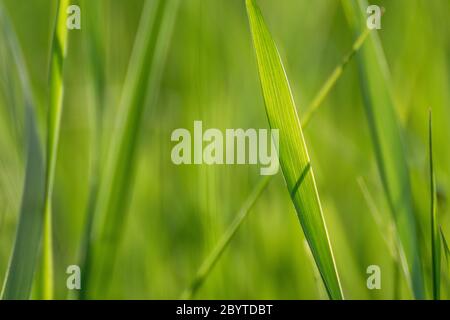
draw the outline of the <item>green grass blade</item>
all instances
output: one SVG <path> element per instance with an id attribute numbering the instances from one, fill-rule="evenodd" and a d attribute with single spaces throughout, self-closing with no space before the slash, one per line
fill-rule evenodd
<path id="1" fill-rule="evenodd" d="M 194 296 L 196 292 L 201 286 L 212 269 L 222 255 L 224 251 L 229 244 L 239 228 L 245 219 L 259 197 L 267 186 L 272 176 L 268 175 L 263 177 L 258 183 L 244 203 L 242 207 L 231 224 L 225 232 L 215 247 L 202 264 L 197 273 L 190 287 L 182 294 L 181 299 L 190 299 Z"/>
<path id="2" fill-rule="evenodd" d="M 254 0 L 246 0 L 247 11 L 255 50 L 262 90 L 269 122 L 271 129 L 280 129 L 279 155 L 281 167 L 290 194 L 306 237 L 330 298 L 335 299 L 342 299 L 343 295 L 324 219 L 315 181 L 301 127 L 287 78 L 276 46 L 264 21 L 261 12 Z"/>
<path id="3" fill-rule="evenodd" d="M 0 2 L 0 32 L 3 32 L 12 56 L 20 78 L 21 88 L 25 98 L 26 162 L 24 188 L 22 195 L 17 231 L 14 245 L 2 291 L 1 298 L 7 300 L 28 299 L 30 296 L 34 273 L 39 251 L 39 246 L 42 235 L 43 220 L 44 178 L 45 173 L 43 159 L 36 121 L 34 101 L 23 55 L 10 21 L 9 21 Z"/>
<path id="4" fill-rule="evenodd" d="M 117 125 L 108 154 L 105 170 L 102 175 L 98 193 L 98 200 L 95 208 L 91 239 L 89 246 L 85 272 L 86 285 L 83 286 L 86 293 L 97 297 L 107 286 L 109 273 L 113 268 L 116 252 L 124 226 L 126 209 L 130 193 L 133 171 L 133 163 L 136 152 L 138 134 L 147 96 L 154 102 L 158 93 L 159 84 L 170 39 L 179 3 L 179 0 L 159 0 L 157 1 L 146 1 L 128 69 L 127 76 L 117 116 Z"/>
<path id="5" fill-rule="evenodd" d="M 389 85 L 389 75 L 388 68 L 377 32 L 373 31 L 361 50 L 358 59 L 361 84 L 365 109 L 375 150 L 376 159 L 379 172 L 388 202 L 395 221 L 401 244 L 402 267 L 408 276 L 408 281 L 416 298 L 421 299 L 425 297 L 423 283 L 423 278 L 416 227 L 417 223 L 414 213 L 408 167 L 397 116 Z M 366 27 L 366 16 L 365 9 L 369 6 L 365 0 L 342 0 L 343 4 L 350 22 L 357 34 Z"/>
<path id="6" fill-rule="evenodd" d="M 196 277 L 189 288 L 185 290 L 182 295 L 182 299 L 190 299 L 201 286 L 216 263 L 221 256 L 221 254 L 214 254 L 218 252 L 222 253 L 231 242 L 222 240 L 228 238 L 231 240 L 234 236 L 250 211 L 251 207 L 244 204 L 243 207 L 249 209 L 245 211 L 240 210 L 232 224 L 221 239 L 222 239 L 208 256 L 201 266 L 197 273 Z M 344 57 L 342 61 L 332 72 L 324 83 L 319 91 L 315 96 L 311 103 L 308 107 L 302 122 L 303 129 L 305 129 L 322 103 L 323 102 L 342 74 L 345 68 L 355 55 L 370 32 L 368 31 L 362 34 L 354 43 L 350 52 Z M 265 183 L 265 180 L 269 179 L 273 176 L 267 176 L 262 178 L 252 191 L 250 198 L 259 190 L 262 183 Z M 315 273 L 320 274 L 316 267 L 315 267 Z M 261 189 L 258 195 L 261 195 L 262 191 Z M 308 249 L 309 254 L 311 254 L 309 247 Z M 256 197 L 253 201 L 257 201 Z M 239 221 L 238 225 L 235 221 Z M 233 233 L 229 233 L 231 229 Z M 245 202 L 248 203 L 249 199 Z"/>
<path id="7" fill-rule="evenodd" d="M 429 144 L 430 178 L 430 199 L 431 233 L 432 261 L 432 268 L 433 290 L 433 300 L 440 300 L 441 257 L 440 238 L 439 224 L 437 216 L 437 207 L 436 205 L 437 201 L 436 186 L 433 162 L 433 154 L 432 131 L 432 115 L 430 109 L 429 114 Z"/>
<path id="8" fill-rule="evenodd" d="M 50 65 L 50 71 L 49 88 L 50 92 L 47 128 L 46 165 L 44 211 L 44 223 L 41 264 L 39 279 L 39 297 L 45 299 L 52 299 L 54 290 L 52 228 L 52 199 L 55 171 L 57 157 L 63 102 L 64 89 L 63 78 L 63 68 L 67 50 L 67 45 L 68 31 L 66 25 L 67 14 L 66 11 L 69 4 L 69 0 L 59 0 L 57 7 L 57 13 L 53 35 Z"/>

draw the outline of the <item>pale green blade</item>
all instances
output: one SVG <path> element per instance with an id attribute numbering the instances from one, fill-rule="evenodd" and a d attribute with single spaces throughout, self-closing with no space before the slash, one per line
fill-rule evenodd
<path id="1" fill-rule="evenodd" d="M 358 59 L 361 87 L 367 117 L 375 150 L 376 159 L 380 176 L 390 208 L 393 214 L 402 248 L 402 264 L 404 271 L 408 276 L 415 297 L 420 299 L 424 297 L 423 279 L 416 226 L 416 221 L 414 213 L 408 167 L 396 111 L 390 90 L 388 68 L 377 32 L 373 31 L 361 50 Z M 355 34 L 366 28 L 366 14 L 367 2 L 363 0 L 342 0 L 345 9 L 349 20 L 354 28 Z"/>
<path id="2" fill-rule="evenodd" d="M 5 41 L 19 76 L 25 104 L 26 156 L 26 162 L 24 188 L 22 195 L 17 231 L 14 245 L 1 295 L 1 299 L 28 299 L 30 296 L 34 273 L 42 235 L 43 219 L 44 181 L 44 166 L 41 148 L 37 130 L 34 101 L 23 55 L 10 21 L 4 11 L 2 4 L 0 2 L 0 30 Z M 12 106 L 18 108 L 20 106 Z"/>
<path id="3" fill-rule="evenodd" d="M 279 157 L 282 171 L 299 219 L 330 298 L 335 299 L 342 299 L 343 295 L 326 227 L 310 161 L 299 119 L 285 72 L 277 48 L 263 19 L 261 12 L 254 0 L 246 0 L 247 10 L 257 61 L 262 90 L 269 122 L 271 129 L 279 129 Z"/>
<path id="4" fill-rule="evenodd" d="M 429 150 L 430 172 L 430 201 L 431 205 L 430 209 L 431 223 L 431 236 L 432 258 L 433 299 L 438 300 L 440 299 L 440 289 L 441 267 L 441 250 L 440 235 L 439 222 L 437 216 L 437 201 L 436 186 L 434 170 L 433 159 L 432 125 L 432 115 L 430 109 L 429 118 Z"/>
<path id="5" fill-rule="evenodd" d="M 117 116 L 116 127 L 108 153 L 105 167 L 102 173 L 93 220 L 92 231 L 85 268 L 85 283 L 82 296 L 86 294 L 97 297 L 106 290 L 109 277 L 113 268 L 117 249 L 123 232 L 126 219 L 126 211 L 132 185 L 132 181 L 134 162 L 140 125 L 147 97 L 151 99 L 150 104 L 154 103 L 157 96 L 161 77 L 175 19 L 178 10 L 179 0 L 159 0 L 155 1 L 146 1 L 141 17 L 140 23 L 128 69 L 127 76 Z"/>

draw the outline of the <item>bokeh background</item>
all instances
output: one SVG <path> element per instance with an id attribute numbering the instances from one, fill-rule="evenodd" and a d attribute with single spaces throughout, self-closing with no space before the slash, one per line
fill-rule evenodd
<path id="1" fill-rule="evenodd" d="M 239 165 L 198 165 L 176 166 L 171 161 L 171 132 L 177 128 L 193 129 L 193 120 L 202 120 L 204 128 L 268 128 L 246 13 L 244 0 L 181 0 L 172 35 L 156 103 L 149 103 L 142 118 L 129 207 L 122 213 L 125 217 L 116 261 L 106 271 L 109 281 L 101 294 L 90 298 L 142 299 L 175 299 L 189 285 L 202 262 L 215 245 L 261 177 L 257 166 Z M 82 29 L 69 32 L 70 41 L 65 68 L 65 95 L 53 201 L 55 277 L 56 298 L 68 298 L 65 273 L 68 265 L 77 264 L 83 231 L 85 227 L 91 177 L 95 175 L 94 154 L 99 154 L 101 167 L 114 130 L 114 121 L 144 1 L 140 0 L 72 1 L 81 7 Z M 345 296 L 351 299 L 393 299 L 397 267 L 389 248 L 390 214 L 378 173 L 360 88 L 357 65 L 353 59 L 304 132 Z M 449 204 L 450 176 L 450 23 L 450 2 L 446 0 L 387 0 L 370 2 L 386 8 L 379 33 L 391 74 L 393 91 L 408 156 L 415 208 L 425 258 L 431 260 L 429 201 L 428 150 L 428 108 L 433 110 L 435 168 L 438 190 L 438 213 L 445 235 L 450 238 Z M 280 170 L 257 201 L 252 211 L 195 297 L 209 299 L 315 299 L 325 298 Z M 281 53 L 300 117 L 330 73 L 352 46 L 354 37 L 339 0 L 258 0 L 259 4 Z M 11 101 L 21 101 L 22 94 L 17 75 L 5 72 L 13 60 L 0 42 L 0 265 L 0 283 L 4 278 L 15 236 L 25 170 L 23 109 L 10 107 Z M 12 22 L 24 54 L 35 100 L 41 137 L 44 142 L 48 101 L 48 70 L 56 0 L 0 0 Z M 368 290 L 366 268 L 370 265 L 380 265 L 382 272 L 382 290 Z M 448 269 L 443 256 L 443 298 L 449 297 Z M 90 56 L 89 36 L 97 33 L 96 62 Z M 424 261 L 427 291 L 431 291 L 431 262 Z M 401 274 L 399 298 L 412 298 Z M 357 180 L 364 180 L 374 203 L 368 203 Z M 375 206 L 383 221 L 380 229 L 370 211 L 371 204 Z"/>

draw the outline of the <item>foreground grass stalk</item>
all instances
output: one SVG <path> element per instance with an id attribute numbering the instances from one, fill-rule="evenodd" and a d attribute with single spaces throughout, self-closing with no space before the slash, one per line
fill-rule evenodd
<path id="1" fill-rule="evenodd" d="M 52 220 L 52 199 L 55 171 L 58 148 L 61 118 L 62 114 L 64 89 L 63 78 L 63 66 L 67 51 L 67 39 L 68 31 L 66 25 L 66 11 L 69 4 L 69 0 L 59 0 L 57 8 L 57 15 L 54 30 L 50 66 L 50 81 L 49 79 L 50 94 L 48 114 L 48 123 L 46 155 L 46 178 L 44 206 L 44 226 L 42 248 L 41 272 L 40 287 L 42 291 L 41 294 L 43 299 L 52 299 L 54 287 L 53 272 Z"/>
<path id="2" fill-rule="evenodd" d="M 436 184 L 434 171 L 433 158 L 432 128 L 432 114 L 430 109 L 429 114 L 429 162 L 430 190 L 430 205 L 431 227 L 432 262 L 433 295 L 433 300 L 439 300 L 440 298 L 441 259 L 440 236 L 439 224 L 437 216 L 437 210 L 436 201 L 437 203 Z"/>
<path id="3" fill-rule="evenodd" d="M 271 128 L 280 130 L 279 154 L 280 164 L 284 177 L 304 233 L 320 273 L 330 299 L 344 299 L 323 215 L 315 180 L 301 126 L 286 74 L 276 46 L 265 23 L 259 8 L 254 0 L 246 0 L 247 10 L 252 37 L 257 60 L 259 75 L 269 123 Z"/>
<path id="4" fill-rule="evenodd" d="M 216 263 L 220 258 L 223 252 L 229 244 L 235 233 L 239 230 L 239 226 L 244 222 L 250 211 L 251 207 L 247 206 L 248 211 L 244 211 L 240 210 L 232 224 L 229 227 L 219 242 L 200 267 L 194 280 L 189 288 L 185 290 L 180 299 L 188 299 L 192 298 L 204 282 Z M 370 32 L 368 31 L 362 34 L 355 42 L 352 47 L 352 49 L 344 58 L 341 63 L 333 71 L 329 76 L 306 110 L 305 116 L 302 124 L 303 130 L 307 127 L 314 115 L 342 74 L 345 68 L 355 55 Z M 260 180 L 245 203 L 249 202 L 255 193 L 266 180 L 266 179 L 270 180 L 273 176 L 267 176 L 260 179 Z M 311 256 L 311 259 L 314 260 L 309 248 L 308 251 Z M 315 272 L 320 275 L 320 274 L 315 266 Z M 263 190 L 260 190 L 259 195 L 261 195 Z M 227 237 L 230 241 L 224 241 Z M 244 203 L 243 208 L 246 208 Z M 319 292 L 322 292 L 319 287 Z M 215 254 L 219 252 L 221 254 Z"/>
<path id="5" fill-rule="evenodd" d="M 0 31 L 6 41 L 6 47 L 10 49 L 10 53 L 19 77 L 25 105 L 25 126 L 26 162 L 24 188 L 21 201 L 19 217 L 14 246 L 10 260 L 0 298 L 7 300 L 20 300 L 29 299 L 31 290 L 36 263 L 38 256 L 43 224 L 44 182 L 45 173 L 41 145 L 39 139 L 35 111 L 35 106 L 25 61 L 24 57 L 11 23 L 8 18 L 0 1 Z"/>
<path id="6" fill-rule="evenodd" d="M 97 297 L 106 291 L 109 277 L 114 265 L 117 248 L 120 241 L 125 222 L 127 207 L 132 184 L 134 161 L 136 153 L 139 130 L 147 97 L 151 98 L 150 105 L 155 103 L 158 92 L 160 80 L 176 15 L 178 10 L 179 0 L 159 0 L 157 1 L 146 1 L 143 11 L 131 58 L 117 116 L 116 129 L 112 138 L 112 143 L 107 155 L 106 165 L 102 174 L 98 192 L 97 202 L 95 206 L 91 236 L 89 240 L 85 266 L 85 281 L 83 298 L 86 294 Z"/>

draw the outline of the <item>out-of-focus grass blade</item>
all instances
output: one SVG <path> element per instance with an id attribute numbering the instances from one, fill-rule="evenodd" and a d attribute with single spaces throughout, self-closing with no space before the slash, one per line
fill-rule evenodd
<path id="1" fill-rule="evenodd" d="M 307 126 L 311 118 L 315 113 L 318 109 L 324 99 L 329 93 L 333 87 L 344 71 L 346 67 L 361 47 L 364 42 L 370 33 L 370 29 L 365 29 L 361 34 L 356 40 L 353 45 L 350 51 L 344 57 L 341 63 L 335 68 L 322 87 L 316 96 L 313 100 L 311 104 L 306 110 L 305 114 L 302 119 L 302 125 L 303 129 Z"/>
<path id="2" fill-rule="evenodd" d="M 182 294 L 181 299 L 183 300 L 192 298 L 203 283 L 206 278 L 236 233 L 242 223 L 245 219 L 257 200 L 268 184 L 272 176 L 268 175 L 262 178 L 246 200 L 233 221 L 210 254 L 202 264 L 197 273 L 190 287 Z"/>
<path id="3" fill-rule="evenodd" d="M 430 199 L 431 233 L 432 261 L 432 268 L 433 290 L 433 299 L 440 300 L 441 257 L 440 238 L 439 223 L 437 217 L 437 201 L 436 186 L 434 170 L 433 159 L 432 127 L 432 114 L 430 109 L 429 114 L 429 144 L 430 188 Z"/>
<path id="4" fill-rule="evenodd" d="M 56 163 L 57 157 L 61 119 L 63 108 L 63 97 L 64 93 L 63 74 L 63 68 L 67 50 L 67 42 L 68 30 L 66 25 L 67 11 L 69 0 L 58 0 L 57 13 L 53 35 L 50 65 L 49 93 L 50 91 L 47 128 L 46 165 L 44 211 L 44 225 L 40 274 L 38 279 L 39 283 L 39 298 L 48 299 L 52 299 L 54 287 L 53 272 L 53 256 L 52 233 L 52 198 Z"/>
<path id="5" fill-rule="evenodd" d="M 441 227 L 439 229 L 442 240 L 442 241 L 444 248 L 444 253 L 446 261 L 448 268 L 449 276 L 450 274 L 450 267 L 449 269 L 450 263 L 450 250 L 444 234 Z"/>
<path id="6" fill-rule="evenodd" d="M 86 265 L 84 270 L 86 283 L 83 287 L 86 294 L 98 297 L 106 289 L 110 273 L 113 268 L 116 252 L 124 226 L 133 173 L 133 163 L 136 152 L 137 139 L 147 95 L 154 102 L 158 93 L 159 84 L 172 31 L 179 3 L 179 0 L 159 0 L 157 1 L 146 1 L 130 61 L 125 84 L 118 112 L 116 129 L 111 140 L 111 144 L 107 157 L 105 169 L 102 175 L 99 188 L 97 204 L 95 208 L 93 224 Z"/>
<path id="7" fill-rule="evenodd" d="M 382 182 L 396 225 L 401 244 L 402 267 L 407 275 L 415 297 L 420 299 L 424 298 L 423 278 L 416 227 L 416 221 L 414 213 L 409 175 L 399 124 L 390 90 L 388 68 L 378 35 L 375 30 L 361 49 L 361 53 L 358 57 L 361 84 L 365 108 L 373 141 L 378 168 Z M 350 22 L 357 33 L 366 28 L 366 15 L 365 11 L 368 6 L 367 2 L 363 0 L 341 0 Z"/>
<path id="8" fill-rule="evenodd" d="M 83 268 L 86 264 L 87 254 L 92 228 L 95 207 L 97 200 L 100 176 L 102 144 L 103 112 L 105 100 L 105 80 L 104 43 L 99 26 L 98 18 L 105 9 L 105 5 L 99 1 L 84 0 L 82 4 L 85 9 L 86 15 L 86 24 L 90 31 L 86 35 L 86 45 L 88 50 L 90 77 L 93 83 L 92 92 L 94 104 L 91 111 L 91 123 L 92 129 L 91 144 L 92 160 L 89 188 L 89 197 L 86 210 L 85 221 L 79 252 L 79 263 Z M 73 299 L 78 298 L 84 299 L 84 290 L 69 291 L 69 298 Z"/>
<path id="9" fill-rule="evenodd" d="M 244 205 L 249 203 L 249 199 L 258 200 L 252 196 L 258 191 L 258 198 L 262 191 L 260 185 L 264 183 L 267 186 L 266 180 L 270 180 L 272 176 L 269 175 L 261 178 L 259 183 L 255 187 L 243 206 L 243 208 L 247 208 L 247 211 L 240 210 L 233 222 L 222 237 L 221 240 L 202 264 L 197 273 L 196 277 L 189 288 L 185 290 L 182 295 L 182 299 L 190 299 L 201 286 L 216 263 L 220 258 L 222 253 L 229 244 L 234 235 L 239 229 L 239 227 L 249 214 L 251 207 Z M 308 107 L 302 122 L 303 130 L 307 127 L 316 112 L 342 74 L 348 64 L 357 52 L 368 35 L 370 31 L 365 31 L 354 43 L 350 52 L 346 54 L 342 61 L 332 72 L 322 86 Z M 309 248 L 307 252 L 311 255 L 311 259 L 314 260 Z M 315 269 L 315 275 L 316 273 L 320 276 L 316 266 Z M 322 296 L 321 288 L 319 288 L 319 294 Z M 224 241 L 224 239 L 229 239 L 228 241 Z"/>
<path id="10" fill-rule="evenodd" d="M 28 299 L 30 295 L 36 263 L 38 256 L 40 243 L 42 235 L 43 220 L 44 180 L 45 173 L 41 148 L 37 130 L 34 101 L 24 58 L 11 23 L 8 19 L 0 2 L 0 30 L 4 35 L 11 52 L 12 60 L 17 69 L 25 102 L 26 158 L 25 178 L 15 242 L 1 295 L 1 299 Z"/>
<path id="11" fill-rule="evenodd" d="M 311 165 L 299 119 L 285 72 L 276 46 L 264 21 L 259 8 L 254 0 L 246 0 L 247 9 L 252 37 L 256 54 L 257 62 L 263 95 L 266 107 L 266 111 L 271 129 L 280 129 L 279 156 L 282 171 L 307 240 L 325 285 L 328 294 L 331 299 L 342 299 L 343 295 L 324 219 Z"/>

